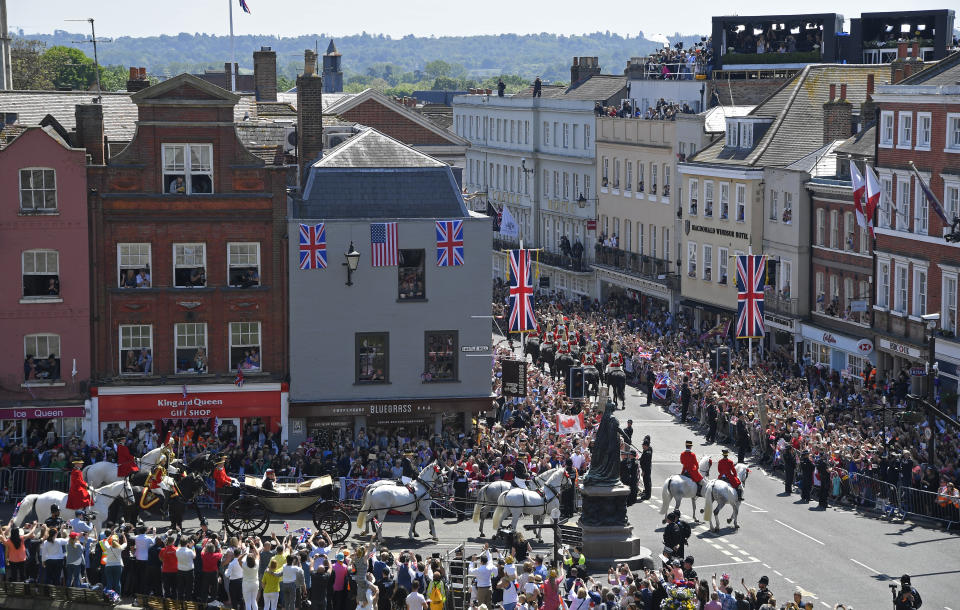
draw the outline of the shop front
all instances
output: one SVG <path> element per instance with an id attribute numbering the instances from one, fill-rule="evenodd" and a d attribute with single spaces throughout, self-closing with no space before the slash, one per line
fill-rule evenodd
<path id="1" fill-rule="evenodd" d="M 941 409 L 945 412 L 956 416 L 960 414 L 960 405 L 958 399 L 958 385 L 960 385 L 960 342 L 950 339 L 938 337 L 935 345 L 938 370 L 938 379 L 936 389 Z"/>
<path id="2" fill-rule="evenodd" d="M 211 430 L 224 441 L 241 442 L 258 436 L 260 431 L 270 434 L 280 430 L 282 440 L 288 440 L 285 423 L 288 397 L 288 385 L 277 383 L 248 383 L 241 386 L 223 384 L 174 387 L 165 386 L 113 387 L 93 388 L 91 401 L 100 441 L 149 426 L 156 430 L 182 429 Z"/>
<path id="3" fill-rule="evenodd" d="M 799 324 L 798 319 L 765 310 L 764 314 L 765 334 L 765 348 L 769 350 L 780 349 L 786 351 L 795 361 L 799 358 L 794 345 L 803 340 L 797 331 Z"/>
<path id="4" fill-rule="evenodd" d="M 671 290 L 666 277 L 663 282 L 637 277 L 628 273 L 620 272 L 608 267 L 595 266 L 596 276 L 599 283 L 601 300 L 605 301 L 614 296 L 627 299 L 636 303 L 642 316 L 648 316 L 660 313 L 674 313 L 676 308 L 675 291 Z"/>
<path id="5" fill-rule="evenodd" d="M 918 345 L 899 337 L 877 336 L 877 348 L 879 352 L 877 363 L 878 374 L 877 379 L 892 382 L 899 380 L 909 380 L 910 386 L 909 393 L 920 394 L 925 393 L 924 380 L 929 351 L 925 345 Z"/>
<path id="6" fill-rule="evenodd" d="M 48 407 L 31 406 L 12 408 L 0 408 L 0 433 L 6 440 L 7 444 L 28 442 L 31 446 L 40 440 L 47 439 L 51 445 L 58 444 L 63 439 L 68 439 L 72 436 L 84 438 L 84 421 L 87 409 L 82 405 Z"/>
<path id="7" fill-rule="evenodd" d="M 809 324 L 801 324 L 801 333 L 803 344 L 803 363 L 839 372 L 843 378 L 849 378 L 862 383 L 864 372 L 868 364 L 876 367 L 877 359 L 874 343 L 871 339 L 848 336 L 831 329 L 827 329 Z"/>
<path id="8" fill-rule="evenodd" d="M 702 337 L 709 332 L 715 340 L 719 339 L 719 342 L 724 343 L 728 341 L 727 337 L 735 331 L 736 311 L 720 307 L 690 298 L 683 298 L 680 304 L 680 312 L 683 318 L 692 325 L 696 332 Z"/>
<path id="9" fill-rule="evenodd" d="M 314 402 L 294 403 L 290 405 L 290 445 L 298 444 L 309 438 L 324 444 L 332 440 L 345 437 L 352 441 L 363 430 L 367 438 L 375 439 L 381 437 L 426 439 L 449 432 L 457 435 L 470 433 L 475 417 L 480 413 L 490 409 L 492 405 L 492 398 L 488 397 L 473 398 L 405 399 L 332 402 Z"/>

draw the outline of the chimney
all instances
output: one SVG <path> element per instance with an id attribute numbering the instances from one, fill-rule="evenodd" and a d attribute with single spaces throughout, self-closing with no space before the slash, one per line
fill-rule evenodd
<path id="1" fill-rule="evenodd" d="M 871 73 L 867 75 L 867 79 L 866 92 L 868 99 L 872 99 L 872 96 L 874 92 L 875 82 L 875 74 Z"/>
<path id="2" fill-rule="evenodd" d="M 76 133 L 76 145 L 85 149 L 90 156 L 92 165 L 103 165 L 105 160 L 104 153 L 103 107 L 99 104 L 80 104 L 75 107 Z"/>
<path id="3" fill-rule="evenodd" d="M 823 105 L 823 144 L 827 144 L 836 140 L 842 140 L 850 137 L 852 129 L 852 104 L 843 97 L 847 85 L 841 84 L 841 99 L 832 99 Z M 831 95 L 835 92 L 835 85 L 830 85 Z"/>
<path id="4" fill-rule="evenodd" d="M 914 61 L 922 61 L 920 54 L 920 44 L 918 40 L 915 40 L 912 44 L 911 54 Z"/>
<path id="5" fill-rule="evenodd" d="M 255 51 L 253 55 L 255 89 L 255 93 L 257 101 L 277 101 L 277 72 L 276 53 L 269 47 L 261 47 L 260 51 Z"/>
<path id="6" fill-rule="evenodd" d="M 908 42 L 905 40 L 900 40 L 897 44 L 897 59 L 906 59 L 907 55 Z"/>
<path id="7" fill-rule="evenodd" d="M 133 93 L 144 89 L 150 86 L 149 80 L 146 77 L 146 72 L 145 68 L 130 67 L 129 70 L 129 75 L 126 87 L 128 92 Z"/>
<path id="8" fill-rule="evenodd" d="M 877 105 L 872 98 L 874 91 L 874 74 L 867 74 L 866 97 L 860 106 L 860 121 L 861 129 L 863 129 L 871 122 L 876 120 Z"/>
<path id="9" fill-rule="evenodd" d="M 600 74 L 600 70 L 598 62 L 598 57 L 574 57 L 571 66 L 571 85 L 578 82 L 586 79 L 595 74 Z"/>
<path id="10" fill-rule="evenodd" d="M 830 84 L 829 87 L 829 96 L 828 101 L 832 103 L 835 99 L 836 89 L 836 85 L 834 84 Z"/>
<path id="11" fill-rule="evenodd" d="M 304 67 L 303 74 L 298 77 L 296 82 L 297 90 L 297 141 L 298 163 L 301 188 L 306 184 L 308 173 L 308 167 L 322 155 L 323 149 L 322 100 L 322 80 L 316 73 L 317 54 L 311 50 L 307 49 L 304 54 Z"/>

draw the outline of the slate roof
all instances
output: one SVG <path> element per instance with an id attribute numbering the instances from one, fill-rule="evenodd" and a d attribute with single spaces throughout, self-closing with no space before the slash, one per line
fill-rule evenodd
<path id="1" fill-rule="evenodd" d="M 626 77 L 622 75 L 613 75 L 595 74 L 568 87 L 550 86 L 542 86 L 541 97 L 556 99 L 569 99 L 593 101 L 609 99 L 626 86 Z M 531 86 L 526 89 L 515 94 L 514 97 L 533 97 L 533 87 Z"/>
<path id="2" fill-rule="evenodd" d="M 302 201 L 298 203 L 295 215 L 300 218 L 329 219 L 379 218 L 386 219 L 441 218 L 464 218 L 470 216 L 450 167 L 371 128 L 367 129 L 327 152 L 324 157 L 312 165 Z"/>
<path id="3" fill-rule="evenodd" d="M 756 107 L 751 105 L 738 105 L 734 106 L 715 106 L 707 110 L 705 114 L 704 130 L 708 133 L 721 133 L 725 132 L 726 126 L 726 118 L 744 116 L 750 113 Z"/>
<path id="4" fill-rule="evenodd" d="M 874 121 L 867 124 L 866 128 L 862 130 L 850 138 L 844 141 L 835 151 L 839 154 L 848 155 L 859 158 L 871 158 L 875 156 L 876 131 L 876 122 Z"/>
<path id="5" fill-rule="evenodd" d="M 899 85 L 917 85 L 940 86 L 944 85 L 951 86 L 960 84 L 960 51 L 957 51 L 939 61 L 934 65 L 910 76 L 900 81 Z"/>
<path id="6" fill-rule="evenodd" d="M 440 104 L 424 104 L 412 109 L 444 129 L 450 129 L 453 124 L 453 107 Z"/>
<path id="7" fill-rule="evenodd" d="M 807 172 L 813 177 L 828 176 L 834 176 L 836 173 L 836 149 L 846 140 L 837 140 L 827 144 L 789 165 L 786 169 Z"/>
<path id="8" fill-rule="evenodd" d="M 322 108 L 323 112 L 327 112 L 330 107 L 337 104 L 346 99 L 349 99 L 359 94 L 351 93 L 323 93 L 322 98 Z M 287 104 L 295 110 L 297 107 L 297 94 L 295 86 L 290 91 L 278 93 L 278 101 Z"/>
<path id="9" fill-rule="evenodd" d="M 281 123 L 277 123 L 270 121 L 244 121 L 236 124 L 236 130 L 241 142 L 249 148 L 251 145 L 268 146 L 283 146 L 285 143 L 286 129 L 291 125 Z"/>
<path id="10" fill-rule="evenodd" d="M 289 103 L 285 102 L 257 102 L 257 117 L 276 116 L 285 116 L 296 117 L 297 115 L 295 107 Z"/>
<path id="11" fill-rule="evenodd" d="M 842 83 L 847 83 L 847 100 L 856 106 L 865 101 L 867 76 L 872 73 L 876 79 L 889 78 L 889 65 L 854 65 L 810 64 L 745 116 L 772 119 L 760 137 L 754 136 L 754 147 L 749 150 L 729 150 L 722 139 L 701 150 L 690 162 L 708 164 L 762 167 L 766 166 L 785 167 L 823 146 L 823 104 L 829 100 L 829 85 L 836 84 L 838 94 Z"/>

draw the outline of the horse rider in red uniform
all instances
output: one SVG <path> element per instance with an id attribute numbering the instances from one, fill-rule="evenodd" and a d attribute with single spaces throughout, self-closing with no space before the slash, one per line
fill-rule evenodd
<path id="1" fill-rule="evenodd" d="M 89 487 L 83 477 L 82 467 L 84 462 L 81 460 L 74 460 L 70 478 L 70 486 L 67 499 L 66 508 L 72 510 L 79 510 L 93 505 L 93 501 L 90 494 Z"/>
<path id="2" fill-rule="evenodd" d="M 552 329 L 552 324 L 548 321 L 545 327 L 541 348 L 548 346 L 553 347 L 556 339 L 555 333 Z"/>
<path id="3" fill-rule="evenodd" d="M 606 367 L 606 374 L 614 370 L 622 370 L 623 364 L 623 359 L 620 353 L 618 344 L 614 342 Z"/>
<path id="4" fill-rule="evenodd" d="M 718 478 L 730 484 L 737 492 L 739 501 L 742 501 L 743 496 L 742 483 L 738 477 L 734 462 L 728 457 L 729 453 L 729 449 L 722 449 L 722 453 L 723 457 L 718 461 Z"/>
<path id="5" fill-rule="evenodd" d="M 693 442 L 688 440 L 685 444 L 685 451 L 681 454 L 680 459 L 682 466 L 681 475 L 686 476 L 698 485 L 698 496 L 702 488 L 702 482 L 703 478 L 699 470 L 699 462 L 692 450 Z"/>
<path id="6" fill-rule="evenodd" d="M 124 437 L 118 446 L 117 451 L 118 476 L 124 478 L 134 473 L 139 471 L 139 470 Z"/>

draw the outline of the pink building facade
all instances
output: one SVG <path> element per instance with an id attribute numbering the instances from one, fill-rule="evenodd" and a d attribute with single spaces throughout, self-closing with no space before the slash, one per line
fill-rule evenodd
<path id="1" fill-rule="evenodd" d="M 72 147 L 63 136 L 65 132 L 53 126 L 27 128 L 14 137 L 0 143 L 0 251 L 0 286 L 0 346 L 0 431 L 11 441 L 41 438 L 58 444 L 61 437 L 82 432 L 89 438 L 89 425 L 85 422 L 91 359 L 90 282 L 86 163 L 86 150 Z"/>

